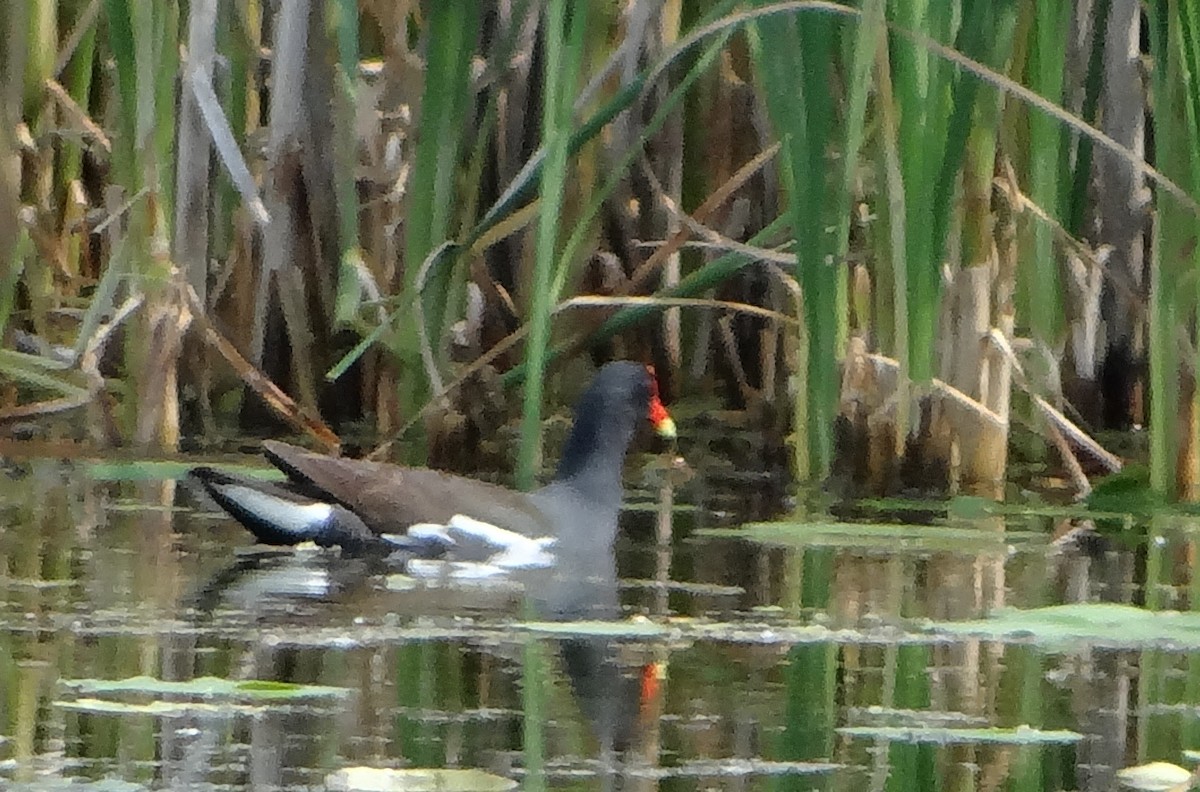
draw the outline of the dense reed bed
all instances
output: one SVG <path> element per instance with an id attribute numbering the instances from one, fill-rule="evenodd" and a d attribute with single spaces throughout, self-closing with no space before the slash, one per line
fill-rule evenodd
<path id="1" fill-rule="evenodd" d="M 835 477 L 849 493 L 960 489 L 1003 497 L 1014 431 L 1038 438 L 1021 452 L 1060 465 L 1076 488 L 1122 463 L 1094 439 L 1101 430 L 1146 425 L 1154 489 L 1191 499 L 1197 492 L 1197 197 L 1200 193 L 1200 10 L 1181 0 L 755 2 L 406 2 L 198 0 L 185 4 L 101 0 L 32 0 L 3 6 L 0 130 L 0 322 L 1 430 L 46 431 L 58 414 L 95 442 L 169 449 L 234 431 L 276 432 L 284 422 L 331 447 L 354 426 L 444 464 L 446 448 L 474 455 L 480 439 L 517 413 L 497 408 L 501 391 L 523 383 L 517 480 L 529 485 L 538 471 L 545 403 L 569 396 L 584 358 L 623 355 L 654 363 L 667 393 L 746 409 L 766 432 L 785 438 L 797 477 Z"/>

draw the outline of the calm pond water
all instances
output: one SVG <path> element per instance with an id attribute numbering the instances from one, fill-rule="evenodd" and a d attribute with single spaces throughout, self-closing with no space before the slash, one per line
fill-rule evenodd
<path id="1" fill-rule="evenodd" d="M 1062 543 L 1051 535 L 1081 521 L 1054 512 L 996 515 L 967 500 L 923 526 L 873 524 L 849 528 L 826 517 L 733 533 L 746 516 L 763 517 L 775 501 L 755 478 L 703 470 L 677 494 L 673 514 L 670 544 L 656 542 L 660 491 L 632 492 L 618 555 L 626 620 L 612 624 L 546 624 L 523 612 L 515 586 L 419 580 L 318 552 L 251 553 L 247 533 L 163 469 L 147 480 L 114 480 L 112 467 L 8 456 L 0 470 L 0 786 L 10 789 L 129 789 L 353 788 L 356 768 L 476 770 L 440 779 L 441 788 L 493 789 L 512 779 L 530 788 L 614 789 L 1110 789 L 1120 768 L 1160 759 L 1190 767 L 1185 750 L 1200 747 L 1200 626 L 1185 612 L 1173 622 L 1148 610 L 1200 608 L 1192 522 L 1156 516 L 1149 541 Z M 1101 602 L 1139 606 L 1017 613 L 1005 609 Z M 392 776 L 399 789 L 419 788 L 412 773 Z"/>

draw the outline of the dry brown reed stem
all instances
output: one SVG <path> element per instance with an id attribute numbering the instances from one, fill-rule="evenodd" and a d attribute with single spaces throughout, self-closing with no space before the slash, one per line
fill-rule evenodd
<path id="1" fill-rule="evenodd" d="M 1052 427 L 1068 441 L 1073 449 L 1083 451 L 1111 472 L 1119 471 L 1122 466 L 1121 460 L 1103 447 L 1041 396 L 1033 393 L 1017 361 L 1012 356 L 1013 370 L 1016 375 L 1013 380 L 1021 389 L 1029 395 L 1035 406 L 1047 423 L 1047 427 Z M 998 429 L 1007 429 L 1007 420 L 958 389 L 939 379 L 935 378 L 930 382 L 934 390 L 975 414 L 978 418 Z M 876 365 L 899 371 L 899 363 L 891 358 L 872 353 L 869 357 Z M 995 333 L 988 336 L 1003 354 L 1013 356 L 1011 348 L 995 344 Z"/>
<path id="2" fill-rule="evenodd" d="M 660 246 L 659 251 L 674 243 L 681 234 L 685 238 L 677 246 L 687 244 L 686 237 L 694 235 L 703 239 L 713 247 L 729 252 L 740 253 L 749 257 L 780 264 L 795 266 L 797 259 L 795 254 L 745 244 L 732 239 L 707 226 L 699 216 L 693 217 L 679 208 L 676 202 L 665 193 L 649 165 L 643 157 L 642 164 L 643 170 L 659 201 L 668 212 L 685 227 Z"/>
<path id="3" fill-rule="evenodd" d="M 736 337 L 733 331 L 731 319 L 727 314 L 718 319 L 716 325 L 719 337 L 731 372 L 738 386 L 742 399 L 748 402 L 752 401 L 755 391 L 749 383 Z"/>
<path id="4" fill-rule="evenodd" d="M 775 311 L 750 304 L 695 298 L 662 298 L 650 296 L 609 297 L 591 295 L 571 298 L 559 304 L 554 310 L 554 314 L 573 308 L 605 305 L 616 306 L 696 306 L 745 312 L 771 319 L 795 324 L 799 321 Z M 466 366 L 456 378 L 444 386 L 443 395 L 455 391 L 473 375 L 517 344 L 528 334 L 528 324 L 519 327 Z M 378 460 L 384 458 L 394 443 L 420 421 L 424 419 L 439 400 L 431 399 L 406 422 L 363 458 L 370 460 Z"/>
<path id="5" fill-rule="evenodd" d="M 177 450 L 180 430 L 178 373 L 184 338 L 192 319 L 186 296 L 180 286 L 180 272 L 172 270 L 172 280 L 166 288 L 149 294 L 144 327 L 146 346 L 140 374 L 136 379 L 137 403 L 133 440 L 135 446 L 142 448 L 154 446 L 161 450 Z M 156 258 L 165 258 L 165 250 L 155 253 Z"/>
<path id="6" fill-rule="evenodd" d="M 888 31 L 950 63 L 1003 93 L 1014 97 L 1088 138 L 1123 161 L 1138 174 L 1157 183 L 1192 213 L 1200 215 L 1200 203 L 1179 185 L 1148 163 L 1139 154 L 1102 131 L 1003 74 L 930 37 L 887 22 Z M 712 23 L 695 29 L 675 44 L 671 52 L 682 52 L 720 32 L 742 26 L 757 19 L 775 15 L 806 10 L 848 17 L 861 17 L 861 10 L 849 6 L 823 0 L 795 0 L 760 6 L 738 13 L 727 15 Z M 653 85 L 663 71 L 672 65 L 674 58 L 665 58 L 647 77 L 646 86 Z"/>
<path id="7" fill-rule="evenodd" d="M 56 398 L 16 406 L 0 410 L 0 425 L 32 418 L 44 417 L 65 412 L 86 406 L 91 400 L 87 393 L 81 395 Z"/>
<path id="8" fill-rule="evenodd" d="M 1091 491 L 1090 483 L 1070 445 L 1053 423 L 1047 420 L 1045 429 L 1046 433 L 1058 452 L 1068 475 L 1077 493 L 1077 498 L 1081 499 L 1087 496 Z"/>
<path id="9" fill-rule="evenodd" d="M 145 296 L 139 292 L 126 299 L 109 321 L 98 326 L 85 346 L 79 360 L 80 369 L 88 378 L 97 419 L 92 422 L 91 432 L 99 439 L 114 445 L 120 440 L 120 430 L 114 413 L 110 395 L 106 392 L 103 377 L 100 371 L 100 361 L 114 331 L 144 304 Z"/>
<path id="10" fill-rule="evenodd" d="M 766 149 L 745 164 L 705 200 L 690 217 L 695 223 L 702 224 L 771 159 L 779 152 L 781 144 L 776 143 Z M 645 283 L 670 256 L 681 248 L 692 236 L 693 230 L 686 225 L 673 235 L 646 260 L 631 276 L 628 286 L 629 291 L 635 291 Z"/>
<path id="11" fill-rule="evenodd" d="M 1026 375 L 1005 335 L 993 329 L 987 336 L 989 343 L 1010 361 L 1014 376 L 1013 381 L 1030 396 L 1034 404 L 1045 420 L 1066 438 L 1076 448 L 1085 452 L 1110 472 L 1118 472 L 1122 467 L 1121 459 L 1105 449 L 1044 398 L 1033 392 Z"/>
<path id="12" fill-rule="evenodd" d="M 780 150 L 780 143 L 769 147 L 745 164 L 705 200 L 690 219 L 701 224 L 769 161 Z M 528 332 L 528 325 L 522 325 L 466 367 L 458 377 L 444 386 L 434 388 L 434 393 L 442 396 L 457 389 L 472 375 L 495 360 L 522 340 Z M 693 230 L 685 226 L 662 245 L 634 272 L 627 285 L 629 292 L 637 289 L 676 251 L 690 239 Z M 413 417 L 367 455 L 366 459 L 379 459 L 386 455 L 394 443 L 427 415 L 429 410 L 441 400 L 435 398 L 424 405 Z M 601 299 L 627 302 L 609 302 L 604 304 L 666 304 L 656 298 L 642 298 L 647 302 L 638 302 L 636 298 L 624 297 L 600 298 L 596 296 L 565 301 L 555 309 L 555 313 L 569 307 L 600 304 Z M 782 314 L 743 304 L 723 303 L 719 301 L 699 301 L 711 307 L 715 306 L 754 313 L 765 310 L 771 318 L 790 319 Z M 532 215 L 532 203 L 521 215 L 517 225 L 524 225 Z M 423 266 L 423 270 L 432 263 L 437 252 L 433 252 Z M 759 248 L 743 246 L 752 251 L 749 255 L 760 256 Z M 671 303 L 677 305 L 691 305 L 691 301 Z M 477 244 L 471 252 L 477 252 L 481 246 Z M 577 302 L 573 300 L 591 300 L 596 302 Z"/>
<path id="13" fill-rule="evenodd" d="M 78 17 L 66 41 L 57 56 L 52 74 L 56 80 L 69 63 L 84 36 L 97 21 L 101 7 L 101 0 L 92 0 Z"/>
<path id="14" fill-rule="evenodd" d="M 83 108 L 79 106 L 62 85 L 56 79 L 47 79 L 44 84 L 47 91 L 67 114 L 78 126 L 83 133 L 92 139 L 103 149 L 106 154 L 111 154 L 111 142 L 101 127 L 95 123 Z"/>
<path id="15" fill-rule="evenodd" d="M 194 289 L 188 286 L 186 290 L 187 298 L 193 321 L 204 334 L 205 339 L 230 365 L 244 383 L 258 394 L 269 407 L 295 428 L 313 438 L 329 452 L 336 453 L 340 448 L 341 440 L 322 420 L 299 405 L 272 381 L 242 356 L 233 344 L 217 330 L 209 319 Z"/>
<path id="16" fill-rule="evenodd" d="M 1046 421 L 1067 438 L 1074 448 L 1086 453 L 1105 468 L 1110 474 L 1122 470 L 1123 464 L 1120 458 L 1108 451 L 1042 397 L 1030 393 L 1033 402 Z M 1028 392 L 1027 386 L 1022 388 Z"/>
<path id="17" fill-rule="evenodd" d="M 0 424 L 13 421 L 56 414 L 85 406 L 102 398 L 105 393 L 105 383 L 99 367 L 99 362 L 114 331 L 134 312 L 143 305 L 144 295 L 138 294 L 127 298 L 108 322 L 100 324 L 89 339 L 79 360 L 79 370 L 87 380 L 87 390 L 76 396 L 68 396 L 15 407 L 0 411 Z"/>

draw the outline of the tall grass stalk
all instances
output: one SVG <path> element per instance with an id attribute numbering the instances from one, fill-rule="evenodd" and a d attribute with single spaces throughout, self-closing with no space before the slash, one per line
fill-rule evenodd
<path id="1" fill-rule="evenodd" d="M 522 675 L 521 698 L 523 715 L 522 726 L 523 759 L 525 772 L 524 787 L 532 792 L 540 792 L 547 788 L 545 772 L 546 744 L 546 727 L 549 684 L 551 678 L 546 646 L 540 641 L 531 638 L 524 643 L 522 658 Z"/>
<path id="2" fill-rule="evenodd" d="M 540 466 L 541 406 L 551 315 L 554 305 L 552 285 L 557 258 L 558 225 L 566 183 L 574 90 L 583 56 L 589 4 L 568 5 L 567 0 L 551 0 L 543 21 L 546 48 L 542 129 L 546 160 L 542 176 L 535 268 L 531 286 L 529 314 L 530 332 L 526 347 L 525 359 L 530 375 L 525 384 L 521 431 L 521 442 L 516 473 L 517 485 L 525 490 L 533 486 Z"/>
<path id="3" fill-rule="evenodd" d="M 947 133 L 948 67 L 923 48 L 894 35 L 890 42 L 893 84 L 899 112 L 898 145 L 901 173 L 903 178 L 907 250 L 904 257 L 906 262 L 907 311 L 896 319 L 907 324 L 909 371 L 914 381 L 925 384 L 933 376 L 934 336 L 941 290 L 940 255 L 933 251 L 935 207 L 932 203 L 942 159 L 946 155 Z M 925 0 L 900 0 L 889 6 L 891 20 L 900 27 L 939 41 L 948 40 L 952 31 L 954 3 L 929 3 Z"/>
<path id="4" fill-rule="evenodd" d="M 125 364 L 131 392 L 136 396 L 124 402 L 124 423 L 136 444 L 173 447 L 178 439 L 178 391 L 176 375 L 181 329 L 177 318 L 180 307 L 167 291 L 171 265 L 169 253 L 170 228 L 166 218 L 171 217 L 174 199 L 172 157 L 175 141 L 175 89 L 179 63 L 178 44 L 178 8 L 172 4 L 131 3 L 124 0 L 107 0 L 105 6 L 109 45 L 116 68 L 115 117 L 117 132 L 113 139 L 112 174 L 128 205 L 122 224 L 111 229 L 121 248 L 114 251 L 110 265 L 133 276 L 131 287 L 148 294 L 150 310 L 142 314 L 134 332 L 126 335 Z"/>
<path id="5" fill-rule="evenodd" d="M 1184 317 L 1200 314 L 1200 287 L 1195 285 L 1200 259 L 1195 242 L 1195 217 L 1170 196 L 1160 191 L 1149 266 L 1150 286 L 1149 356 L 1150 360 L 1150 459 L 1152 488 L 1161 493 L 1182 490 L 1179 494 L 1193 498 L 1196 478 L 1195 374 L 1187 375 L 1177 335 Z M 1200 47 L 1195 36 L 1200 28 L 1200 15 L 1188 4 L 1172 0 L 1157 0 L 1148 16 L 1151 50 L 1155 62 L 1154 109 L 1157 169 L 1194 196 L 1200 188 L 1200 87 L 1196 70 L 1200 63 Z M 1190 410 L 1181 410 L 1180 397 L 1188 398 Z M 1177 426 L 1185 414 L 1190 416 L 1188 427 Z M 1182 388 L 1180 380 L 1189 375 L 1189 388 Z"/>
<path id="6" fill-rule="evenodd" d="M 469 80 L 482 7 L 476 3 L 435 3 L 429 7 L 426 63 L 420 113 L 420 130 L 415 152 L 405 224 L 404 294 L 416 296 L 419 289 L 427 337 L 435 339 L 441 335 L 450 260 L 433 270 L 425 284 L 418 283 L 422 264 L 432 250 L 447 239 L 456 200 L 454 190 L 461 144 L 473 109 Z M 400 368 L 400 408 L 415 413 L 427 393 L 423 369 L 416 313 L 409 311 L 402 316 L 397 338 Z"/>
<path id="7" fill-rule="evenodd" d="M 6 9 L 0 9 L 0 23 L 6 23 L 3 55 L 4 74 L 0 78 L 0 216 L 12 218 L 16 222 L 0 223 L 0 338 L 4 335 L 16 300 L 25 262 L 32 249 L 32 240 L 20 217 L 20 160 L 17 154 L 16 127 L 21 116 L 19 98 L 21 93 L 23 38 L 13 26 L 24 4 L 10 4 Z"/>
<path id="8" fill-rule="evenodd" d="M 885 350 L 890 349 L 899 365 L 897 388 L 897 406 L 894 427 L 895 449 L 902 449 L 910 420 L 910 371 L 908 307 L 906 204 L 899 149 L 897 108 L 892 85 L 892 75 L 886 40 L 879 44 L 876 60 L 879 124 L 877 155 L 884 199 L 878 202 L 883 236 L 879 246 L 883 251 L 877 258 L 875 290 L 877 295 L 874 326 L 877 343 Z"/>
<path id="9" fill-rule="evenodd" d="M 1053 229 L 1045 223 L 1035 221 L 1032 225 L 1030 251 L 1021 258 L 1025 271 L 1019 281 L 1025 289 L 1024 312 L 1034 338 L 1052 349 L 1063 331 L 1065 311 L 1062 298 L 1058 262 L 1053 243 Z M 1031 28 L 1032 44 L 1027 72 L 1028 86 L 1051 102 L 1063 103 L 1066 66 L 1066 45 L 1069 39 L 1071 5 L 1054 0 L 1039 0 L 1029 9 L 1036 23 Z M 1056 220 L 1066 221 L 1062 211 L 1061 186 L 1069 183 L 1070 174 L 1063 171 L 1065 131 L 1060 123 L 1037 111 L 1029 111 L 1028 163 L 1029 173 L 1028 197 Z"/>
<path id="10" fill-rule="evenodd" d="M 1187 163 L 1181 164 L 1192 195 L 1200 194 L 1200 85 L 1200 11 L 1195 4 L 1170 0 L 1169 9 L 1173 13 L 1176 48 L 1182 80 L 1181 98 L 1184 130 L 1188 144 L 1184 149 Z M 1191 361 L 1192 387 L 1189 425 L 1184 428 L 1188 451 L 1185 460 L 1178 463 L 1187 477 L 1187 490 L 1181 493 L 1191 501 L 1200 497 L 1200 432 L 1200 384 L 1197 364 L 1200 360 L 1199 350 L 1196 359 Z M 1200 318 L 1200 254 L 1196 250 L 1193 238 L 1183 231 L 1187 240 L 1180 252 L 1183 258 L 1181 264 L 1191 275 L 1193 288 L 1186 291 L 1195 301 L 1193 305 L 1193 327 L 1200 327 L 1195 321 Z M 1194 229 L 1196 221 L 1183 219 L 1184 226 Z M 1194 339 L 1192 347 L 1200 349 Z"/>
<path id="11" fill-rule="evenodd" d="M 806 426 L 796 428 L 807 437 L 809 470 L 798 470 L 800 477 L 824 476 L 834 457 L 832 432 L 838 397 L 838 334 L 846 311 L 847 293 L 843 262 L 836 258 L 839 246 L 826 229 L 837 222 L 835 213 L 847 209 L 841 202 L 832 210 L 831 191 L 838 188 L 826 182 L 828 159 L 834 146 L 847 141 L 838 132 L 832 75 L 841 35 L 839 23 L 824 14 L 795 14 L 755 24 L 752 36 L 755 59 L 761 71 L 767 108 L 778 135 L 784 141 L 782 171 L 797 253 L 796 277 L 803 291 L 808 357 L 802 363 L 800 392 L 808 397 Z M 843 152 L 843 156 L 857 160 L 857 152 Z"/>
<path id="12" fill-rule="evenodd" d="M 99 15 L 99 2 L 89 3 L 76 3 L 71 21 L 71 38 L 61 48 L 56 66 L 60 70 L 53 78 L 60 80 L 70 98 L 84 113 L 88 113 L 94 68 L 97 19 Z M 87 207 L 80 181 L 83 157 L 83 146 L 67 145 L 60 150 L 58 164 L 54 171 L 54 199 L 61 212 L 61 227 L 63 231 L 60 244 L 65 265 L 72 277 L 79 278 L 83 243 L 81 236 L 67 231 L 82 223 Z"/>
<path id="13" fill-rule="evenodd" d="M 363 295 L 359 274 L 360 268 L 365 266 L 359 244 L 358 199 L 356 180 L 357 156 L 357 141 L 353 122 L 357 112 L 358 91 L 359 43 L 358 39 L 360 23 L 356 0 L 336 0 L 327 7 L 336 34 L 338 57 L 337 79 L 335 85 L 335 99 L 338 109 L 333 118 L 339 127 L 334 155 L 339 235 L 339 264 L 337 272 L 335 307 L 335 320 L 340 323 L 349 322 L 357 316 Z"/>
<path id="14" fill-rule="evenodd" d="M 47 100 L 44 88 L 45 82 L 52 74 L 57 46 L 58 3 L 51 0 L 33 0 L 27 4 L 29 9 L 25 34 L 28 45 L 25 57 L 25 71 L 24 102 L 26 125 L 34 139 L 53 134 L 57 121 L 55 104 Z M 35 326 L 39 333 L 49 332 L 48 313 L 55 303 L 53 263 L 44 256 L 34 256 L 27 262 L 25 279 L 32 285 L 29 291 Z M 24 199 L 34 206 L 45 207 L 51 204 L 53 195 L 52 156 L 51 152 L 41 152 L 34 160 L 35 166 L 24 178 Z"/>

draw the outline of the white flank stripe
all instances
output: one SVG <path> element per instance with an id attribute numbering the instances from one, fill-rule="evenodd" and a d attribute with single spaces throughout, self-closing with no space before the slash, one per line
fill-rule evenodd
<path id="1" fill-rule="evenodd" d="M 456 514 L 449 520 L 448 527 L 464 534 L 475 538 L 491 546 L 498 547 L 505 547 L 517 542 L 528 541 L 526 537 L 510 530 L 460 514 Z"/>
<path id="2" fill-rule="evenodd" d="M 439 540 L 451 545 L 455 543 L 448 533 L 446 525 L 434 523 L 417 523 L 409 527 L 406 532 L 407 536 L 422 539 L 434 539 Z"/>
<path id="3" fill-rule="evenodd" d="M 228 497 L 265 522 L 271 523 L 286 533 L 300 535 L 306 535 L 328 522 L 334 508 L 331 504 L 319 502 L 308 504 L 299 504 L 245 486 L 233 485 L 224 488 Z"/>
<path id="4" fill-rule="evenodd" d="M 556 561 L 554 555 L 549 551 L 555 541 L 553 537 L 531 537 L 459 514 L 451 518 L 449 528 L 477 538 L 498 550 L 496 554 L 489 558 L 487 564 L 502 569 L 519 569 L 542 568 L 550 566 Z"/>

